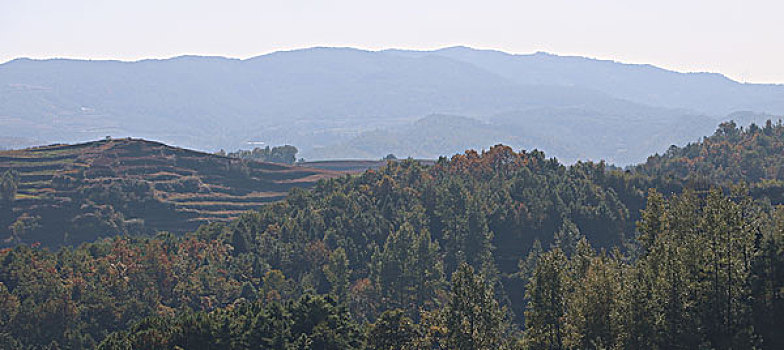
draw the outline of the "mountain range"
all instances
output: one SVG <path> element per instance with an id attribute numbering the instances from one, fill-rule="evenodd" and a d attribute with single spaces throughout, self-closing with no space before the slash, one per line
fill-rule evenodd
<path id="1" fill-rule="evenodd" d="M 731 119 L 741 122 L 758 122 L 784 114 L 784 85 L 741 84 L 715 73 L 680 73 L 651 66 L 541 53 L 521 55 L 459 47 L 429 51 L 386 50 L 373 52 L 349 48 L 314 48 L 277 52 L 247 59 L 190 56 L 132 62 L 55 59 L 42 60 L 18 59 L 0 65 L 0 143 L 0 147 L 10 148 L 41 143 L 86 141 L 109 135 L 141 137 L 205 151 L 248 147 L 248 143 L 295 144 L 305 159 L 379 158 L 391 152 L 399 157 L 433 158 L 469 148 L 484 148 L 503 142 L 517 148 L 537 148 L 568 162 L 583 159 L 603 160 L 622 165 L 644 161 L 649 154 L 665 150 L 669 145 L 697 141 L 701 135 L 710 134 L 720 121 Z"/>

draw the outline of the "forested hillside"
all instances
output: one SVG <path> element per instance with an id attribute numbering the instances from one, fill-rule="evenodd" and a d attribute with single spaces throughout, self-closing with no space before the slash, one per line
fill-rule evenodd
<path id="1" fill-rule="evenodd" d="M 755 196 L 764 196 L 775 204 L 784 204 L 784 126 L 781 121 L 775 122 L 769 120 L 761 127 L 752 123 L 747 128 L 741 127 L 732 121 L 721 124 L 713 135 L 683 147 L 673 146 L 664 153 L 649 157 L 647 162 L 631 168 L 633 172 L 658 177 L 675 179 L 692 183 L 700 183 L 704 186 L 708 184 L 726 184 L 744 182 L 750 185 L 751 191 Z"/>
<path id="2" fill-rule="evenodd" d="M 581 163 L 567 167 L 537 151 L 519 152 L 500 145 L 483 152 L 467 151 L 429 166 L 413 161 L 391 162 L 377 170 L 320 181 L 310 190 L 294 188 L 286 198 L 228 222 L 207 224 L 183 237 L 164 233 L 149 237 L 115 237 L 53 251 L 23 244 L 0 252 L 0 344 L 11 349 L 20 347 L 134 349 L 181 348 L 196 349 L 555 349 L 653 348 L 779 349 L 784 343 L 777 321 L 784 313 L 784 209 L 773 205 L 761 182 L 748 177 L 749 184 L 727 184 L 635 170 L 624 171 L 601 163 Z M 733 150 L 742 137 L 726 140 Z"/>
<path id="3" fill-rule="evenodd" d="M 685 179 L 705 179 L 716 182 L 734 182 L 743 181 L 752 183 L 761 182 L 784 182 L 784 126 L 780 120 L 776 122 L 768 120 L 762 128 L 754 123 L 745 128 L 732 121 L 722 123 L 712 136 L 703 138 L 700 142 L 691 143 L 683 147 L 672 147 L 663 154 L 651 156 L 645 163 L 635 167 L 635 171 L 651 175 L 662 175 Z"/>
<path id="4" fill-rule="evenodd" d="M 159 143 L 134 139 L 110 139 L 101 141 L 71 145 L 55 145 L 21 150 L 0 152 L 0 242 L 0 246 L 38 243 L 48 246 L 73 245 L 107 236 L 149 234 L 159 231 L 182 233 L 195 230 L 202 223 L 231 220 L 244 212 L 283 198 L 292 187 L 311 187 L 319 179 L 340 175 L 330 171 L 235 159 L 167 146 Z"/>
<path id="5" fill-rule="evenodd" d="M 600 349 L 604 348 L 647 349 L 703 348 L 718 349 L 777 349 L 784 346 L 784 336 L 777 321 L 784 311 L 784 208 L 764 212 L 740 191 L 728 196 L 716 189 L 705 193 L 687 191 L 668 200 L 655 191 L 651 192 L 640 222 L 635 254 L 631 257 L 617 250 L 595 252 L 586 240 L 573 244 L 556 244 L 546 253 L 532 252 L 538 257 L 526 290 L 525 333 L 522 341 L 530 349 Z"/>

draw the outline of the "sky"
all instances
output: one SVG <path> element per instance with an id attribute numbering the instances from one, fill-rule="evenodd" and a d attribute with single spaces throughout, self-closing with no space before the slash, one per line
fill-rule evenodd
<path id="1" fill-rule="evenodd" d="M 0 63 L 19 57 L 43 58 L 64 57 L 70 58 L 134 60 L 148 58 L 165 58 L 187 54 L 245 58 L 275 51 L 317 46 L 347 46 L 373 50 L 390 48 L 430 49 L 459 45 L 523 54 L 541 51 L 562 55 L 575 55 L 634 63 L 645 63 L 684 72 L 718 72 L 738 81 L 760 83 L 784 83 L 784 1 L 778 0 L 589 0 L 514 0 L 510 1 L 416 0 L 377 1 L 367 0 L 255 0 L 186 1 L 160 0 L 0 0 Z"/>

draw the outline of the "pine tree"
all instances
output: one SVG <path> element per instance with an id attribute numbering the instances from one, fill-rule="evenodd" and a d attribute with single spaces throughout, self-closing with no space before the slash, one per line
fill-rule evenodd
<path id="1" fill-rule="evenodd" d="M 436 292 L 440 287 L 443 278 L 442 267 L 438 252 L 438 244 L 432 241 L 428 230 L 424 228 L 417 232 L 407 221 L 399 229 L 388 236 L 383 249 L 375 252 L 372 260 L 373 268 L 371 272 L 371 277 L 384 299 L 390 308 L 401 308 L 408 311 L 410 317 L 416 317 L 418 308 L 431 306 Z"/>
<path id="2" fill-rule="evenodd" d="M 406 317 L 404 311 L 397 309 L 384 311 L 368 332 L 367 341 L 367 350 L 411 350 L 416 349 L 417 339 L 422 336 L 418 325 L 414 324 L 410 318 Z"/>
<path id="3" fill-rule="evenodd" d="M 641 219 L 638 225 L 638 231 L 640 232 L 639 241 L 643 249 L 642 255 L 647 254 L 651 249 L 658 235 L 665 231 L 667 225 L 665 213 L 666 211 L 666 203 L 662 195 L 654 189 L 650 189 L 648 194 L 646 207 L 641 214 Z"/>
<path id="4" fill-rule="evenodd" d="M 556 248 L 540 256 L 537 262 L 526 288 L 525 335 L 526 349 L 564 349 L 564 334 L 566 330 L 564 325 L 565 307 L 565 296 L 569 282 L 566 271 L 568 260 L 560 248 Z"/>
<path id="5" fill-rule="evenodd" d="M 619 307 L 623 321 L 621 342 L 629 349 L 657 349 L 660 337 L 657 328 L 656 311 L 659 307 L 653 299 L 655 285 L 652 271 L 644 260 L 639 260 L 635 265 L 628 268 L 621 281 L 622 287 L 619 296 Z"/>
<path id="6" fill-rule="evenodd" d="M 590 259 L 590 263 L 581 278 L 574 281 L 572 291 L 567 300 L 568 307 L 566 311 L 568 315 L 566 345 L 571 348 L 586 349 L 601 349 L 614 347 L 623 330 L 620 312 L 623 309 L 616 298 L 621 292 L 619 260 L 602 253 Z"/>
<path id="7" fill-rule="evenodd" d="M 758 248 L 753 259 L 750 281 L 753 299 L 753 329 L 762 337 L 762 345 L 764 349 L 779 349 L 784 348 L 784 334 L 781 330 L 781 315 L 784 315 L 784 207 L 779 207 L 776 211 L 766 230 L 760 233 Z"/>
<path id="8" fill-rule="evenodd" d="M 750 246 L 753 242 L 753 234 L 741 206 L 725 196 L 718 189 L 714 189 L 707 195 L 701 229 L 705 232 L 707 243 L 705 253 L 707 259 L 702 276 L 705 282 L 700 311 L 707 332 L 706 336 L 711 345 L 719 349 L 750 347 L 752 340 L 748 319 L 750 290 L 746 284 L 751 263 Z"/>
<path id="9" fill-rule="evenodd" d="M 508 326 L 504 318 L 504 313 L 494 298 L 494 292 L 492 286 L 488 285 L 480 275 L 475 274 L 474 270 L 469 264 L 462 264 L 452 276 L 452 285 L 450 298 L 443 310 L 443 319 L 445 323 L 446 334 L 445 344 L 447 349 L 464 350 L 477 350 L 506 349 L 508 344 Z"/>
<path id="10" fill-rule="evenodd" d="M 328 264 L 324 268 L 324 272 L 330 284 L 332 295 L 336 296 L 340 302 L 346 302 L 348 299 L 348 294 L 349 280 L 351 272 L 349 268 L 349 264 L 345 250 L 341 247 L 337 247 L 330 255 Z"/>
<path id="11" fill-rule="evenodd" d="M 576 251 L 578 243 L 583 237 L 578 227 L 570 219 L 565 217 L 563 220 L 561 227 L 554 235 L 553 246 L 560 248 L 567 257 L 572 256 Z"/>
<path id="12" fill-rule="evenodd" d="M 533 244 L 528 254 L 525 259 L 520 259 L 518 266 L 518 277 L 522 279 L 524 283 L 528 283 L 534 272 L 538 261 L 540 257 L 544 252 L 540 241 L 536 239 Z"/>

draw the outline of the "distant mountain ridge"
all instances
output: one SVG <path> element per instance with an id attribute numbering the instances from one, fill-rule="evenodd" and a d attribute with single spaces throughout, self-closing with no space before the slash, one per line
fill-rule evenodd
<path id="1" fill-rule="evenodd" d="M 587 155 L 621 163 L 633 163 L 672 144 L 683 144 L 710 133 L 727 114 L 740 110 L 784 115 L 784 85 L 741 84 L 715 74 L 684 74 L 653 67 L 546 54 L 512 55 L 501 52 L 458 47 L 429 51 L 366 51 L 348 48 L 315 48 L 278 52 L 242 60 L 217 57 L 184 56 L 161 60 L 121 61 L 45 60 L 18 59 L 0 65 L 0 139 L 13 137 L 54 142 L 79 142 L 109 135 L 151 138 L 179 146 L 212 151 L 222 148 L 231 150 L 246 146 L 246 141 L 296 145 L 306 159 L 340 159 L 362 155 L 376 159 L 390 152 L 402 157 L 428 154 L 447 155 L 464 148 L 488 148 L 499 136 L 476 138 L 468 145 L 445 125 L 427 124 L 430 132 L 399 149 L 386 149 L 391 143 L 367 136 L 378 131 L 396 133 L 428 115 L 462 116 L 483 122 L 543 131 L 551 125 L 580 125 L 583 136 L 604 132 L 609 143 L 602 147 L 553 133 L 547 142 L 558 147 L 540 145 L 532 133 L 511 133 L 516 146 L 533 145 L 565 160 Z M 620 148 L 625 141 L 618 138 L 632 138 L 646 147 L 619 155 L 602 153 L 607 147 Z M 609 134 L 601 125 L 628 120 L 637 128 L 635 133 Z M 662 130 L 662 124 L 675 131 L 670 134 L 649 136 L 648 129 Z M 562 148 L 586 151 L 560 153 Z M 502 124 L 497 121 L 499 114 L 506 118 Z"/>
<path id="2" fill-rule="evenodd" d="M 458 46 L 436 50 L 431 53 L 469 63 L 521 84 L 572 86 L 594 89 L 615 97 L 654 106 L 691 109 L 699 112 L 722 115 L 741 110 L 751 110 L 779 114 L 784 113 L 784 84 L 758 84 L 740 83 L 718 73 L 701 72 L 685 73 L 664 69 L 648 64 L 633 64 L 575 56 L 562 56 L 541 52 L 533 54 L 513 54 L 492 50 L 479 50 Z M 432 54 L 428 52 L 398 50 L 397 53 L 416 56 Z"/>

